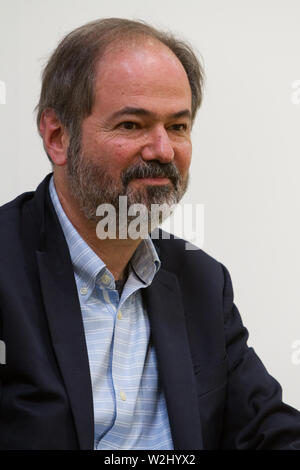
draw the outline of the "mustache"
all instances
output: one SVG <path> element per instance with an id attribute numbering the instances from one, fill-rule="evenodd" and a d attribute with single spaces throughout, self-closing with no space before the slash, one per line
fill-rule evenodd
<path id="1" fill-rule="evenodd" d="M 164 164 L 157 161 L 153 161 L 151 162 L 143 162 L 130 168 L 129 168 L 122 173 L 122 183 L 124 184 L 125 188 L 131 180 L 138 178 L 150 178 L 165 177 L 170 179 L 175 187 L 176 187 L 181 178 L 179 171 L 174 163 L 172 162 Z"/>

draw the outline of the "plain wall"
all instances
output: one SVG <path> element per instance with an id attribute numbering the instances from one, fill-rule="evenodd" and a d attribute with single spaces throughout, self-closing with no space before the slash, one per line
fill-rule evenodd
<path id="1" fill-rule="evenodd" d="M 189 41 L 203 58 L 206 74 L 205 98 L 193 130 L 193 157 L 190 188 L 183 202 L 205 205 L 204 249 L 228 267 L 232 277 L 235 293 L 235 301 L 250 332 L 249 344 L 254 347 L 269 371 L 283 385 L 285 401 L 300 409 L 300 364 L 292 359 L 293 343 L 300 338 L 300 256 L 299 243 L 300 237 L 299 138 L 300 108 L 294 89 L 300 76 L 300 4 L 298 0 L 176 0 L 128 1 L 112 0 L 106 2 L 99 0 L 0 0 L 0 79 L 6 87 L 6 105 L 0 100 L 1 140 L 0 204 L 4 203 L 24 191 L 33 190 L 51 169 L 37 132 L 33 110 L 38 100 L 41 70 L 50 54 L 64 34 L 86 22 L 97 18 L 114 16 L 148 21 L 159 27 L 167 28 Z"/>

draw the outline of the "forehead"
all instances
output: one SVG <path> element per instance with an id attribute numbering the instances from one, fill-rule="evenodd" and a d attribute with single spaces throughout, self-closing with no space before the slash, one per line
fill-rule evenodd
<path id="1" fill-rule="evenodd" d="M 187 75 L 182 64 L 172 51 L 164 45 L 156 40 L 146 39 L 139 43 L 131 43 L 114 46 L 108 49 L 97 65 L 95 83 L 95 106 L 103 108 L 107 106 L 141 106 L 148 101 L 148 107 L 152 105 L 167 106 L 176 112 L 180 107 L 191 109 L 191 90 Z"/>

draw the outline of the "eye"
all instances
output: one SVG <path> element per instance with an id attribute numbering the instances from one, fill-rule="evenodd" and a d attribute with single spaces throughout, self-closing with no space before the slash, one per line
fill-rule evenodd
<path id="1" fill-rule="evenodd" d="M 130 130 L 134 130 L 138 128 L 138 124 L 134 122 L 129 121 L 125 121 L 125 122 L 120 123 L 118 127 L 122 128 L 123 129 Z"/>
<path id="2" fill-rule="evenodd" d="M 170 129 L 178 132 L 186 132 L 188 127 L 187 124 L 181 123 L 179 124 L 175 124 L 170 127 Z"/>

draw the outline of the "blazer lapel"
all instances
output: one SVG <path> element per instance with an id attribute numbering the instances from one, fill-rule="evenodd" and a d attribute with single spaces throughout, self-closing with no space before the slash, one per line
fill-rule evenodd
<path id="1" fill-rule="evenodd" d="M 56 221 L 48 225 L 49 231 L 45 230 L 44 235 L 46 239 L 46 247 L 41 251 L 36 252 L 42 292 L 52 340 L 56 356 L 70 402 L 79 442 L 80 449 L 93 449 L 94 431 L 93 401 L 87 349 L 85 339 L 84 330 L 76 286 L 71 261 L 65 240 L 62 234 L 57 230 Z"/>
<path id="2" fill-rule="evenodd" d="M 156 351 L 159 370 L 166 399 L 173 441 L 175 449 L 202 449 L 202 438 L 200 416 L 197 397 L 196 386 L 185 323 L 185 317 L 177 277 L 172 273 L 160 269 L 151 285 L 144 292 L 154 345 Z"/>

